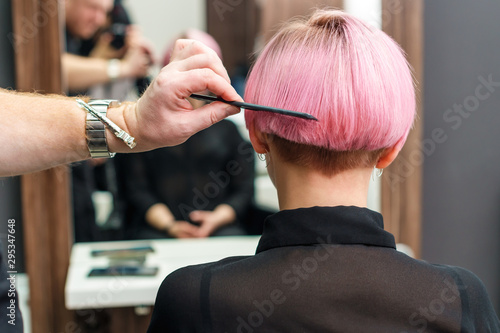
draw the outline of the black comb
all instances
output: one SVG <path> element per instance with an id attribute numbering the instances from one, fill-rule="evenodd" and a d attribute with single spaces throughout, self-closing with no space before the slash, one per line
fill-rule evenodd
<path id="1" fill-rule="evenodd" d="M 258 111 L 263 111 L 276 113 L 284 115 L 296 117 L 309 120 L 314 120 L 318 121 L 318 119 L 308 113 L 304 113 L 277 108 L 247 103 L 232 101 L 227 101 L 219 97 L 208 96 L 204 95 L 196 94 L 192 94 L 190 97 L 194 99 L 211 102 L 219 101 L 230 105 L 249 110 Z"/>

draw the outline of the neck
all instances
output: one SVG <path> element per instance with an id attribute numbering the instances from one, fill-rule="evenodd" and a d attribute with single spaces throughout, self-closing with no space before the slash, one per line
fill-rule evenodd
<path id="1" fill-rule="evenodd" d="M 279 200 L 280 210 L 284 210 L 310 207 L 317 206 L 350 206 L 367 207 L 367 202 L 368 188 L 372 170 L 367 168 L 347 170 L 331 176 L 327 176 L 315 170 L 288 164 L 284 165 L 278 161 L 269 166 L 273 175 L 274 183 L 277 189 Z"/>

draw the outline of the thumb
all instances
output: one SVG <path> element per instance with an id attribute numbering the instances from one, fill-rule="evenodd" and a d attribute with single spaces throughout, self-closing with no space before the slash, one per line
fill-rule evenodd
<path id="1" fill-rule="evenodd" d="M 197 232 L 198 237 L 205 238 L 205 237 L 209 237 L 211 233 L 211 228 L 207 225 L 201 225 Z"/>
<path id="2" fill-rule="evenodd" d="M 190 111 L 188 115 L 192 120 L 193 131 L 197 132 L 203 130 L 228 117 L 229 116 L 236 114 L 240 112 L 240 108 L 233 106 L 220 102 L 214 102 L 200 108 Z"/>
<path id="3" fill-rule="evenodd" d="M 103 33 L 99 39 L 99 43 L 102 44 L 106 45 L 110 44 L 113 38 L 111 34 L 108 32 L 104 33 Z"/>
<path id="4" fill-rule="evenodd" d="M 199 211 L 192 211 L 189 215 L 190 219 L 193 221 L 199 221 L 203 219 L 205 214 L 204 213 L 206 212 L 202 211 L 198 210 Z"/>

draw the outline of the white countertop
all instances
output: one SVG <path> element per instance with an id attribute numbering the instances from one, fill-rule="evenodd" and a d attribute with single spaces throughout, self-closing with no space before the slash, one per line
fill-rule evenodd
<path id="1" fill-rule="evenodd" d="M 139 241 L 129 241 L 94 243 L 78 243 L 73 246 L 65 289 L 66 308 L 73 310 L 77 309 L 123 307 L 132 307 L 144 305 L 153 305 L 159 287 L 166 276 L 177 269 L 185 266 L 220 260 L 228 256 L 254 255 L 260 236 L 232 236 L 230 237 L 214 237 L 203 239 L 192 239 L 182 240 L 174 239 Z M 145 266 L 157 266 L 159 270 L 155 277 L 88 277 L 88 273 L 94 268 L 107 267 L 110 260 L 106 257 L 91 257 L 91 251 L 98 250 L 127 248 L 141 246 L 151 246 L 154 251 L 146 256 Z"/>

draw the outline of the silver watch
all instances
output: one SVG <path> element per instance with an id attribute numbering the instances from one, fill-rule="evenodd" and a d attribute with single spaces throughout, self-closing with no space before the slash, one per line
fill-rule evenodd
<path id="1" fill-rule="evenodd" d="M 88 111 L 86 121 L 86 127 L 87 143 L 90 154 L 92 158 L 111 158 L 117 154 L 109 152 L 106 137 L 106 128 L 103 122 Z M 115 100 L 95 100 L 87 103 L 100 114 L 106 117 L 107 111 L 110 106 L 115 103 L 119 103 Z"/>
<path id="2" fill-rule="evenodd" d="M 108 61 L 107 70 L 107 74 L 111 81 L 113 81 L 119 78 L 121 70 L 121 61 L 118 59 L 111 59 Z"/>

